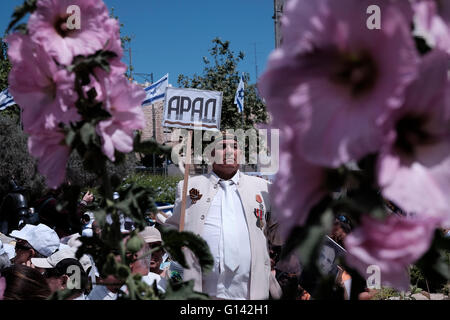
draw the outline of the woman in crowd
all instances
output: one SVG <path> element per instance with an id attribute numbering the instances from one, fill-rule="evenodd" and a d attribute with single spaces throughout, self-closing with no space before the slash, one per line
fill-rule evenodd
<path id="1" fill-rule="evenodd" d="M 23 265 L 17 264 L 4 269 L 1 274 L 5 279 L 6 285 L 3 298 L 5 300 L 44 300 L 48 298 L 51 293 L 50 289 L 43 275 L 35 269 Z"/>

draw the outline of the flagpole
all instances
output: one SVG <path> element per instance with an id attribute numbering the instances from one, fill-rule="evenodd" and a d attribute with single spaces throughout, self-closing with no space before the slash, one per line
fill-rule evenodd
<path id="1" fill-rule="evenodd" d="M 152 132 L 154 141 L 156 142 L 156 130 L 155 125 L 156 127 L 155 114 L 154 105 L 153 103 L 151 104 L 152 110 Z M 154 152 L 152 156 L 153 171 L 153 175 L 155 175 L 156 171 L 155 164 L 156 161 L 155 154 Z M 154 80 L 153 77 L 153 71 L 151 74 L 151 79 L 152 85 Z"/>
<path id="2" fill-rule="evenodd" d="M 187 191 L 188 187 L 189 175 L 191 160 L 191 154 L 192 136 L 193 130 L 189 130 L 188 133 L 187 143 L 185 157 L 185 162 L 183 188 L 181 207 L 180 217 L 179 228 L 180 233 L 184 230 L 185 224 L 185 213 L 186 209 Z"/>

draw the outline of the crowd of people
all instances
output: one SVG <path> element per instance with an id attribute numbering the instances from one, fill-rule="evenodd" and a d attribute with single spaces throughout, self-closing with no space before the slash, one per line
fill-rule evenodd
<path id="1" fill-rule="evenodd" d="M 66 212 L 59 212 L 56 208 L 56 195 L 52 194 L 38 201 L 45 210 L 36 211 L 35 214 L 39 213 L 39 224 L 26 223 L 26 215 L 22 215 L 22 219 L 17 220 L 16 228 L 0 234 L 0 299 L 9 300 L 36 300 L 45 299 L 88 300 L 116 300 L 120 291 L 127 295 L 127 286 L 113 276 L 101 276 L 92 256 L 85 254 L 77 259 L 77 250 L 82 244 L 79 237 L 98 237 L 101 231 L 96 222 L 93 212 L 88 210 L 94 199 L 92 192 L 87 192 L 79 203 L 77 212 L 78 224 L 71 224 L 70 220 L 76 220 L 72 217 L 65 216 Z M 138 234 L 143 243 L 141 250 L 129 257 L 129 267 L 132 273 L 141 275 L 144 282 L 151 287 L 155 284 L 159 293 L 165 293 L 168 279 L 181 279 L 182 269 L 173 261 L 163 248 L 161 234 L 154 223 L 149 223 L 147 227 Z M 128 235 L 135 227 L 124 217 L 121 221 L 121 231 L 124 237 L 123 241 L 127 241 Z M 58 214 L 61 218 L 55 219 Z M 69 234 L 73 230 L 77 231 Z"/>
<path id="2" fill-rule="evenodd" d="M 276 218 L 273 214 L 269 194 L 269 181 L 248 175 L 239 170 L 238 159 L 241 152 L 235 137 L 225 136 L 217 142 L 224 147 L 218 149 L 220 162 L 214 162 L 210 173 L 189 178 L 187 190 L 184 218 L 182 220 L 183 180 L 179 183 L 172 215 L 165 215 L 160 219 L 161 212 L 149 212 L 146 228 L 137 234 L 144 244 L 138 252 L 127 252 L 127 262 L 132 274 L 140 275 L 143 282 L 164 294 L 170 279 L 177 281 L 193 280 L 195 291 L 207 294 L 212 299 L 227 300 L 282 299 L 315 300 L 323 278 L 331 279 L 333 286 L 325 298 L 336 299 L 351 299 L 352 278 L 340 261 L 339 256 L 345 255 L 345 237 L 352 231 L 354 224 L 349 216 L 344 213 L 336 214 L 332 228 L 325 240 L 318 258 L 317 268 L 303 269 L 298 256 L 294 253 L 284 259 L 280 259 L 285 243 L 280 234 Z M 73 217 L 56 207 L 62 195 L 52 191 L 37 201 L 36 210 L 26 210 L 23 197 L 13 195 L 21 190 L 13 183 L 11 192 L 2 203 L 0 219 L 2 229 L 0 235 L 0 297 L 6 300 L 24 300 L 58 298 L 77 300 L 117 300 L 120 295 L 128 293 L 127 285 L 112 274 L 101 276 L 92 256 L 85 254 L 80 257 L 76 253 L 82 244 L 80 237 L 99 237 L 102 232 L 92 211 L 94 196 L 90 191 L 84 194 Z M 204 274 L 196 257 L 187 247 L 184 251 L 188 268 L 184 269 L 163 249 L 163 242 L 159 228 L 160 224 L 199 235 L 208 245 L 214 261 L 210 272 Z M 134 228 L 133 221 L 123 215 L 120 220 L 120 229 L 126 242 Z M 360 299 L 371 299 L 374 294 L 373 289 L 357 293 Z M 386 203 L 386 208 L 393 214 L 403 214 L 391 203 Z M 13 220 L 4 211 L 18 215 Z M 115 192 L 114 201 L 120 196 Z"/>

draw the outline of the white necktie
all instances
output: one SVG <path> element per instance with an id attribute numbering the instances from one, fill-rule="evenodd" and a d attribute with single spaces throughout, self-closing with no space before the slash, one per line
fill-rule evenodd
<path id="1" fill-rule="evenodd" d="M 239 266 L 239 250 L 237 240 L 237 235 L 235 234 L 236 228 L 236 220 L 235 216 L 236 212 L 230 183 L 234 183 L 232 181 L 228 181 L 220 180 L 220 184 L 224 190 L 224 194 L 222 198 L 221 208 L 222 216 L 223 233 L 224 249 L 224 263 L 232 272 L 236 271 Z"/>

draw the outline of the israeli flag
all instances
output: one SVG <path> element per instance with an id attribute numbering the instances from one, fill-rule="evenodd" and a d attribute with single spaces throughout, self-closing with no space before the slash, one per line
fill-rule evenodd
<path id="1" fill-rule="evenodd" d="M 244 104 L 244 87 L 245 89 L 244 79 L 243 75 L 241 75 L 240 82 L 237 89 L 235 97 L 234 104 L 236 104 L 238 108 L 238 110 L 241 114 L 243 112 Z"/>
<path id="2" fill-rule="evenodd" d="M 15 104 L 15 102 L 12 96 L 9 92 L 8 89 L 3 90 L 5 91 L 0 92 L 0 111 L 4 110 L 6 108 Z"/>
<path id="3" fill-rule="evenodd" d="M 165 76 L 145 89 L 147 95 L 146 98 L 142 104 L 142 106 L 144 106 L 149 105 L 161 100 L 164 100 L 165 96 L 165 91 L 169 84 L 168 79 L 169 75 L 167 73 Z"/>

